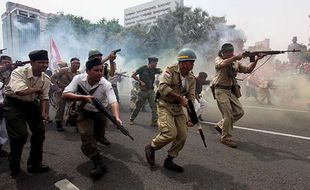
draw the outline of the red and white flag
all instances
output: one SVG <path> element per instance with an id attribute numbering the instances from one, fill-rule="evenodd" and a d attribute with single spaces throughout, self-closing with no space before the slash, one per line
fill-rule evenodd
<path id="1" fill-rule="evenodd" d="M 53 39 L 54 38 L 51 38 L 50 43 L 50 55 L 51 53 L 50 58 L 49 65 L 48 69 L 54 73 L 56 69 L 59 69 L 59 64 L 61 61 L 60 55 L 55 43 Z"/>

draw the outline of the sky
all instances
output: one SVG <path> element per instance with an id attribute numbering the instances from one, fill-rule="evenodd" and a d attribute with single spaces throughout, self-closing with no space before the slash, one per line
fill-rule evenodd
<path id="1" fill-rule="evenodd" d="M 264 40 L 266 38 L 270 38 L 270 47 L 274 50 L 286 49 L 293 36 L 298 36 L 298 42 L 308 46 L 310 35 L 310 0 L 261 0 L 257 1 L 249 0 L 184 0 L 184 5 L 195 8 L 199 7 L 206 11 L 211 15 L 216 16 L 225 16 L 228 24 L 235 24 L 238 29 L 243 30 L 247 39 L 246 46 L 253 46 L 255 42 Z M 56 13 L 60 11 L 66 14 L 72 14 L 84 17 L 92 22 L 96 22 L 104 17 L 108 19 L 117 18 L 123 26 L 124 9 L 144 3 L 149 2 L 149 0 L 115 0 L 111 1 L 101 0 L 54 0 L 50 1 L 42 0 L 14 0 L 11 2 L 19 3 L 39 9 L 43 12 L 48 13 Z M 5 4 L 8 0 L 0 0 L 0 12 L 2 15 L 5 11 Z M 3 45 L 2 32 L 2 20 L 0 23 L 0 49 Z"/>

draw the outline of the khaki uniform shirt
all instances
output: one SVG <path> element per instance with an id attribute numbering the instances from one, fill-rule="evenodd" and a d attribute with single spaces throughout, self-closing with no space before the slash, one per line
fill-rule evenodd
<path id="1" fill-rule="evenodd" d="M 182 114 L 184 114 L 183 111 L 182 107 L 174 98 L 167 96 L 170 92 L 173 92 L 185 97 L 193 102 L 195 101 L 195 92 L 196 80 L 194 74 L 191 72 L 186 76 L 183 78 L 181 75 L 179 68 L 179 64 L 173 64 L 167 67 L 166 67 L 162 74 L 160 75 L 158 91 L 160 94 L 159 102 L 159 106 L 162 106 L 169 110 L 169 111 L 175 115 Z"/>
<path id="2" fill-rule="evenodd" d="M 247 69 L 248 68 L 244 66 L 239 62 L 237 61 L 233 62 L 233 64 L 225 66 L 226 67 L 221 66 L 221 65 L 224 60 L 224 59 L 220 57 L 216 57 L 215 60 L 215 66 L 216 74 L 213 79 L 212 84 L 216 86 L 217 85 L 228 86 L 232 86 L 235 78 L 238 72 L 243 73 L 248 73 Z"/>
<path id="3" fill-rule="evenodd" d="M 55 81 L 58 87 L 62 89 L 63 89 L 71 82 L 73 78 L 76 74 L 75 74 L 71 72 L 71 68 L 70 67 L 67 67 L 59 69 L 56 73 L 51 76 L 51 81 L 53 82 Z M 78 74 L 79 74 L 78 70 L 77 73 Z"/>
<path id="4" fill-rule="evenodd" d="M 34 101 L 37 97 L 41 100 L 47 100 L 48 98 L 48 94 L 51 82 L 49 76 L 42 72 L 41 76 L 37 77 L 33 76 L 32 67 L 31 65 L 26 65 L 28 66 L 19 67 L 13 70 L 8 84 L 5 88 L 5 95 L 8 96 L 16 98 L 23 101 Z M 37 87 L 42 89 L 44 93 L 37 95 L 39 94 L 32 94 L 24 96 L 19 96 L 15 93 L 17 92 L 25 90 L 32 87 Z"/>

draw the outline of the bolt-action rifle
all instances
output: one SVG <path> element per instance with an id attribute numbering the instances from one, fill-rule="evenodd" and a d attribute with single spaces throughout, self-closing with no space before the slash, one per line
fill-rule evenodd
<path id="1" fill-rule="evenodd" d="M 299 52 L 302 50 L 297 50 L 293 49 L 293 50 L 275 51 L 253 51 L 255 52 L 245 51 L 243 54 L 243 56 L 248 57 L 250 58 L 250 62 L 255 62 L 255 56 L 260 54 L 273 55 L 277 54 L 281 54 L 289 52 L 296 53 L 294 52 Z"/>
<path id="2" fill-rule="evenodd" d="M 99 110 L 99 112 L 104 114 L 116 127 L 118 129 L 125 135 L 131 138 L 131 140 L 135 140 L 134 139 L 130 134 L 124 127 L 124 126 L 117 122 L 116 118 L 107 111 L 103 105 L 96 97 L 92 98 L 92 102 L 95 107 Z M 78 90 L 77 91 L 83 95 L 90 95 L 88 91 L 83 86 L 79 84 L 78 86 Z"/>

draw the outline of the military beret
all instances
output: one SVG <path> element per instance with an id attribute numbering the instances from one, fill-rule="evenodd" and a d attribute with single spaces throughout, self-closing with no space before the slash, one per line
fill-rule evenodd
<path id="1" fill-rule="evenodd" d="M 29 57 L 31 61 L 44 60 L 48 60 L 48 52 L 45 50 L 33 50 L 35 51 L 31 51 L 29 54 Z"/>
<path id="2" fill-rule="evenodd" d="M 234 50 L 234 49 L 233 45 L 229 43 L 226 43 L 222 45 L 221 50 L 222 53 L 229 52 L 235 51 Z"/>
<path id="3" fill-rule="evenodd" d="M 158 58 L 154 57 L 149 57 L 148 59 L 149 63 L 154 62 L 158 62 Z"/>
<path id="4" fill-rule="evenodd" d="M 89 71 L 92 67 L 99 65 L 103 64 L 102 63 L 101 60 L 97 58 L 95 58 L 88 60 L 86 63 L 86 67 Z"/>

